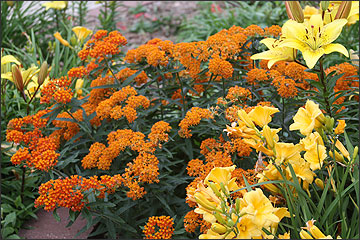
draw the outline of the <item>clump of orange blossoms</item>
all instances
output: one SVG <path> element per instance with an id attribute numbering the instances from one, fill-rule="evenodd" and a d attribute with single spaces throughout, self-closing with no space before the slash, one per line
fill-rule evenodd
<path id="1" fill-rule="evenodd" d="M 205 118 L 208 119 L 212 119 L 214 118 L 213 114 L 209 109 L 205 109 L 197 107 L 193 107 L 187 112 L 185 117 L 179 124 L 180 129 L 178 134 L 182 137 L 188 138 L 192 136 L 191 131 L 189 128 L 190 126 L 194 126 L 200 123 L 201 120 Z"/>
<path id="2" fill-rule="evenodd" d="M 172 218 L 168 216 L 154 216 L 149 218 L 147 223 L 144 227 L 143 232 L 145 235 L 144 239 L 169 239 L 172 237 L 174 230 L 174 226 L 173 228 L 174 223 Z"/>

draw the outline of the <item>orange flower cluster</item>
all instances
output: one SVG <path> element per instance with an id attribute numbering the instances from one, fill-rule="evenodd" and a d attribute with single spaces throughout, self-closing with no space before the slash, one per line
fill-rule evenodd
<path id="1" fill-rule="evenodd" d="M 291 98 L 297 95 L 298 90 L 297 90 L 295 81 L 289 78 L 287 78 L 284 76 L 280 76 L 275 78 L 274 79 L 272 82 L 272 86 L 273 84 L 276 88 L 279 95 L 284 98 Z"/>
<path id="2" fill-rule="evenodd" d="M 10 120 L 8 124 L 6 140 L 9 142 L 13 142 L 17 144 L 22 144 L 27 145 L 27 147 L 21 148 L 11 157 L 11 162 L 15 165 L 19 165 L 23 163 L 24 167 L 35 168 L 42 171 L 47 171 L 57 164 L 57 161 L 60 154 L 56 153 L 57 147 L 55 139 L 48 137 L 44 137 L 40 129 L 45 127 L 47 123 L 48 119 L 41 117 L 49 111 L 47 110 L 43 110 L 32 116 L 27 116 L 23 118 L 17 118 Z M 33 130 L 24 130 L 26 129 L 30 129 L 33 128 Z"/>
<path id="3" fill-rule="evenodd" d="M 148 136 L 148 137 L 150 140 L 154 145 L 158 145 L 161 149 L 161 145 L 160 142 L 167 142 L 169 137 L 167 132 L 170 132 L 171 128 L 171 127 L 169 124 L 169 123 L 163 121 L 159 121 L 152 126 L 151 131 Z"/>
<path id="4" fill-rule="evenodd" d="M 129 68 L 127 68 L 120 70 L 116 75 L 115 73 L 116 78 L 121 82 L 125 81 L 128 78 L 137 72 L 137 70 L 133 70 Z M 134 78 L 135 83 L 139 86 L 147 82 L 148 78 L 148 77 L 144 71 L 141 72 L 141 73 Z"/>
<path id="5" fill-rule="evenodd" d="M 215 75 L 218 75 L 226 79 L 232 77 L 233 73 L 233 68 L 230 62 L 229 62 L 218 57 L 216 57 L 209 60 L 209 72 Z"/>
<path id="6" fill-rule="evenodd" d="M 94 58 L 99 60 L 99 62 L 108 55 L 114 55 L 119 53 L 120 51 L 119 47 L 127 45 L 127 40 L 121 33 L 117 31 L 112 31 L 107 35 L 107 30 L 100 30 L 95 33 L 91 39 L 86 43 L 85 43 L 84 47 L 78 54 L 81 60 L 85 60 L 89 57 Z"/>
<path id="7" fill-rule="evenodd" d="M 200 232 L 204 233 L 209 229 L 211 225 L 210 223 L 203 220 L 202 215 L 199 214 L 194 212 L 194 210 L 190 211 L 184 216 L 184 226 L 186 231 L 191 233 L 194 232 L 195 232 L 197 227 L 200 226 Z"/>
<path id="8" fill-rule="evenodd" d="M 47 182 L 42 184 L 39 188 L 39 192 L 40 196 L 35 200 L 35 207 L 43 207 L 47 211 L 53 211 L 59 207 L 65 207 L 70 209 L 73 211 L 80 211 L 88 202 L 87 198 L 87 194 L 95 193 L 95 191 L 99 191 L 99 194 L 95 197 L 100 198 L 104 198 L 106 193 L 110 194 L 115 192 L 119 185 L 122 180 L 120 175 L 116 175 L 112 177 L 105 175 L 101 176 L 100 179 L 96 176 L 88 178 L 86 178 L 76 175 L 72 175 L 74 176 L 53 180 L 53 179 Z"/>
<path id="9" fill-rule="evenodd" d="M 232 102 L 236 102 L 245 103 L 248 99 L 249 97 L 251 100 L 251 94 L 250 90 L 237 86 L 229 88 L 227 96 L 225 98 L 231 101 Z"/>
<path id="10" fill-rule="evenodd" d="M 74 67 L 70 69 L 67 73 L 68 77 L 73 78 L 82 78 L 88 74 L 88 69 L 87 69 L 83 66 L 79 66 L 81 67 Z"/>
<path id="11" fill-rule="evenodd" d="M 40 102 L 43 103 L 50 103 L 52 99 L 56 102 L 65 104 L 70 102 L 73 95 L 71 92 L 71 88 L 69 88 L 72 82 L 72 78 L 65 76 L 62 77 L 58 79 L 53 79 L 51 80 L 42 88 Z"/>
<path id="12" fill-rule="evenodd" d="M 174 231 L 174 226 L 173 228 L 174 223 L 172 218 L 168 216 L 154 216 L 149 218 L 147 223 L 144 227 L 143 232 L 145 235 L 145 239 L 171 239 L 172 236 Z"/>
<path id="13" fill-rule="evenodd" d="M 137 114 L 136 109 L 141 106 L 145 109 L 149 108 L 150 102 L 146 97 L 141 95 L 137 96 L 137 92 L 133 87 L 127 86 L 112 94 L 110 98 L 100 102 L 96 109 L 97 114 L 100 119 L 111 118 L 116 120 L 122 117 L 126 117 L 127 121 L 131 123 L 137 118 Z M 126 104 L 125 106 L 121 106 L 122 102 Z"/>
<path id="14" fill-rule="evenodd" d="M 128 129 L 118 130 L 115 132 L 111 132 L 108 136 L 108 147 L 101 143 L 95 142 L 90 148 L 90 152 L 82 160 L 82 166 L 86 169 L 98 167 L 98 169 L 109 170 L 112 162 L 118 155 L 128 147 L 139 154 L 133 161 L 128 163 L 124 173 L 121 175 L 122 179 L 121 184 L 129 189 L 127 196 L 135 200 L 142 197 L 146 192 L 143 187 L 139 187 L 141 183 L 151 183 L 158 182 L 159 168 L 158 166 L 159 162 L 156 156 L 154 155 L 155 147 L 162 145 L 160 143 L 168 140 L 168 135 L 166 132 L 172 130 L 168 123 L 161 121 L 154 124 L 148 136 L 149 140 L 145 140 L 145 135 L 140 132 L 134 132 Z"/>
<path id="15" fill-rule="evenodd" d="M 205 118 L 208 119 L 212 119 L 214 118 L 213 114 L 209 109 L 205 109 L 197 107 L 193 107 L 187 112 L 185 117 L 179 124 L 180 129 L 178 133 L 181 137 L 185 138 L 189 138 L 192 136 L 191 131 L 189 128 L 190 126 L 194 126 L 199 124 L 201 120 Z"/>

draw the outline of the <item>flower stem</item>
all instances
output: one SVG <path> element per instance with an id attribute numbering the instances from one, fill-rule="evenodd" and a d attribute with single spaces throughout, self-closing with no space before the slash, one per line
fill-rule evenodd
<path id="1" fill-rule="evenodd" d="M 326 106 L 326 110 L 330 117 L 332 117 L 331 109 L 327 94 L 327 87 L 325 81 L 325 73 L 323 67 L 323 60 L 321 57 L 319 62 L 320 64 L 320 79 L 321 83 L 323 86 L 323 90 L 324 94 L 323 95 Z"/>

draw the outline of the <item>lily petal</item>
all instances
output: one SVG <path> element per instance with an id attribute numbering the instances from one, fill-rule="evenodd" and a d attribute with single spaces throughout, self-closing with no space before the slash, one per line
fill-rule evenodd
<path id="1" fill-rule="evenodd" d="M 333 44 L 329 44 L 325 46 L 323 46 L 323 47 L 325 54 L 328 54 L 333 52 L 337 52 L 341 53 L 347 57 L 349 57 L 349 54 L 347 49 L 342 45 L 338 43 L 331 43 Z"/>

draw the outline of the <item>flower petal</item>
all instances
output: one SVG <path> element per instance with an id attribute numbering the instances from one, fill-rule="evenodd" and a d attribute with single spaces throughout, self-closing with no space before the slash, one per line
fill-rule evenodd
<path id="1" fill-rule="evenodd" d="M 324 46 L 323 47 L 325 54 L 329 54 L 333 52 L 339 52 L 346 56 L 347 57 L 349 57 L 349 54 L 347 49 L 342 45 L 338 43 L 331 43 L 333 44 L 329 44 Z"/>
<path id="2" fill-rule="evenodd" d="M 343 27 L 347 22 L 347 20 L 345 19 L 338 19 L 324 26 L 321 32 L 321 36 L 322 44 L 323 46 L 333 42 L 334 41 L 338 38 L 341 32 Z"/>
<path id="3" fill-rule="evenodd" d="M 315 50 L 312 50 L 310 47 L 303 51 L 302 50 L 303 57 L 305 61 L 307 66 L 311 69 L 315 66 L 320 57 L 325 53 L 323 48 L 319 48 Z"/>

